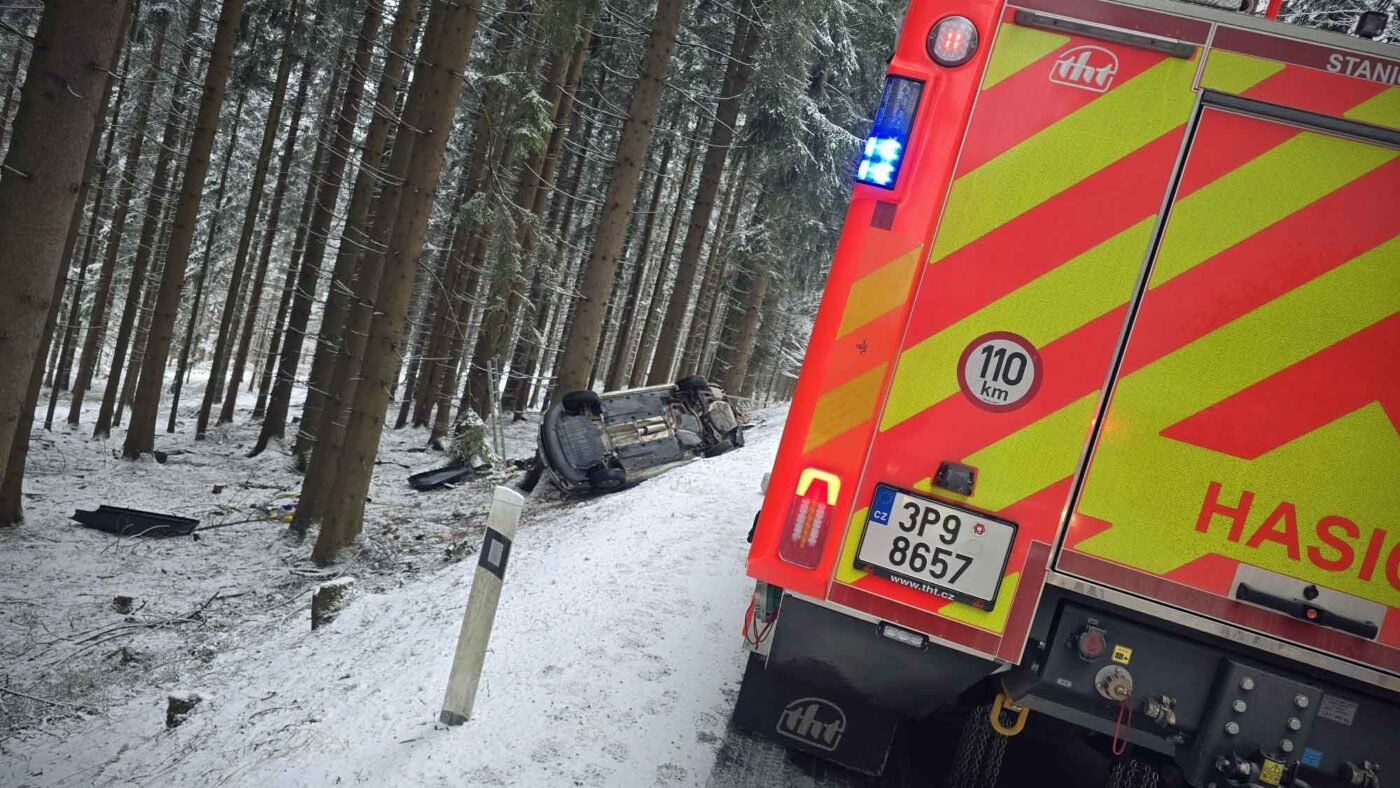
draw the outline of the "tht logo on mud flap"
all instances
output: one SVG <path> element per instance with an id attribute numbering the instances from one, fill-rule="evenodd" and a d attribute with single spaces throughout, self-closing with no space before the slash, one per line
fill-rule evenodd
<path id="1" fill-rule="evenodd" d="M 777 727 L 778 733 L 822 750 L 833 751 L 838 747 L 847 726 L 845 713 L 833 703 L 822 698 L 808 697 L 790 701 L 780 716 Z"/>
<path id="2" fill-rule="evenodd" d="M 1096 46 L 1084 45 L 1069 49 L 1056 59 L 1052 66 L 1049 78 L 1051 82 L 1101 93 L 1106 91 L 1110 88 L 1119 69 L 1118 57 L 1112 51 Z"/>

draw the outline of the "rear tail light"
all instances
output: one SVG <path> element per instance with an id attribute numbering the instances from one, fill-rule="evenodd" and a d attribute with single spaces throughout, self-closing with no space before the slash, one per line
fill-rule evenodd
<path id="1" fill-rule="evenodd" d="M 789 508 L 788 519 L 779 547 L 779 557 L 784 561 L 808 568 L 815 568 L 820 562 L 826 540 L 830 531 L 840 490 L 840 479 L 833 474 L 808 467 L 801 473 L 794 497 Z"/>

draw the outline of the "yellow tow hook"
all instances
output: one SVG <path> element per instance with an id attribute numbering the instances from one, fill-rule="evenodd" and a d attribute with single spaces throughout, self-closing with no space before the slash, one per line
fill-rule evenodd
<path id="1" fill-rule="evenodd" d="M 1006 737 L 1013 737 L 1021 733 L 1025 726 L 1029 712 L 1029 708 L 1017 705 L 1011 701 L 1006 692 L 1002 691 L 997 694 L 990 713 L 990 723 L 993 729 L 999 734 Z M 1009 712 L 1016 715 L 1012 724 L 1008 725 L 1003 721 L 1003 712 Z"/>

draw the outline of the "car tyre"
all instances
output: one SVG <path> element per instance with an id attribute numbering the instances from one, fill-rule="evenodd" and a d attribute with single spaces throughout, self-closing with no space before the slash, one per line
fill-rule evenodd
<path id="1" fill-rule="evenodd" d="M 680 379 L 675 384 L 677 389 L 684 392 L 697 391 L 708 389 L 710 385 L 707 379 L 702 375 L 692 375 Z"/>
<path id="2" fill-rule="evenodd" d="M 574 415 L 585 413 L 601 413 L 601 402 L 598 394 L 593 391 L 577 391 L 565 395 L 562 401 L 562 405 L 565 412 Z"/>
<path id="3" fill-rule="evenodd" d="M 626 484 L 626 472 L 620 468 L 604 467 L 597 467 L 588 473 L 589 484 L 595 492 L 604 493 L 612 492 L 622 489 Z"/>

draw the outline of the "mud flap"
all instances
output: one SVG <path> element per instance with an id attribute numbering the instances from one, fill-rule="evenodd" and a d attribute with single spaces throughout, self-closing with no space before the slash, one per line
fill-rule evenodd
<path id="1" fill-rule="evenodd" d="M 738 727 L 775 740 L 787 746 L 866 774 L 877 775 L 883 772 L 891 747 L 898 721 L 897 714 L 880 709 L 849 695 L 825 689 L 816 689 L 767 669 L 761 657 L 752 654 L 747 665 L 732 721 Z"/>

